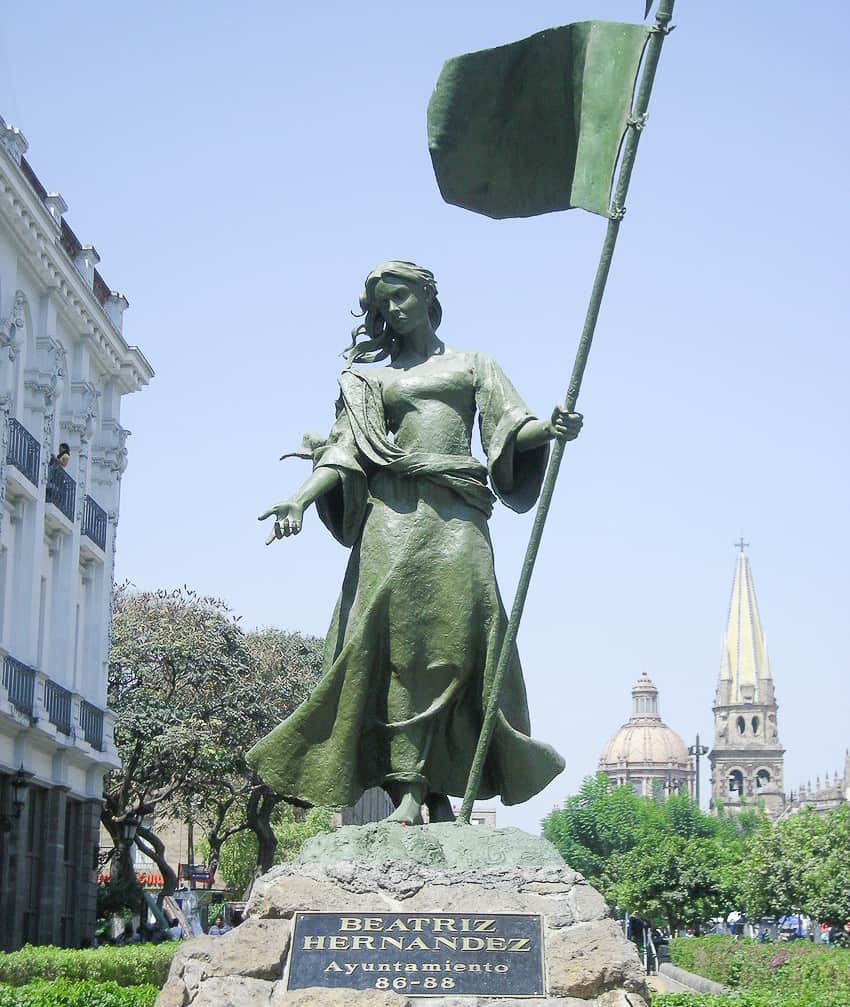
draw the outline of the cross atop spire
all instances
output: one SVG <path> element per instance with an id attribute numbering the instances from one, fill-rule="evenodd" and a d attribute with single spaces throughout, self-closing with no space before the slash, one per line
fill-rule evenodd
<path id="1" fill-rule="evenodd" d="M 750 543 L 744 541 L 742 535 L 740 540 L 733 545 L 737 548 L 742 554 L 746 548 L 749 547 Z"/>

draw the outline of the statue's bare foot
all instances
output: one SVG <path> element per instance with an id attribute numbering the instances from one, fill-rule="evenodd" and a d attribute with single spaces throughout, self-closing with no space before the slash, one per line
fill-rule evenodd
<path id="1" fill-rule="evenodd" d="M 448 796 L 444 794 L 430 793 L 425 801 L 429 811 L 429 819 L 431 823 L 448 822 L 455 822 L 455 816 Z"/>
<path id="2" fill-rule="evenodd" d="M 408 825 L 424 825 L 418 796 L 408 792 L 402 796 L 399 804 L 395 811 L 388 816 L 384 821 L 396 822 Z"/>

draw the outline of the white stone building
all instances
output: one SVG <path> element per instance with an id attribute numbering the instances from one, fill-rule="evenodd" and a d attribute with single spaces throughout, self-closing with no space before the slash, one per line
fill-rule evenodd
<path id="1" fill-rule="evenodd" d="M 100 259 L 92 245 L 82 245 L 62 217 L 67 207 L 59 193 L 47 192 L 24 157 L 28 144 L 20 132 L 0 119 L 0 663 L 0 920 L 0 948 L 10 951 L 26 942 L 73 946 L 93 934 L 98 830 L 103 775 L 118 763 L 109 711 L 105 710 L 110 609 L 121 477 L 126 464 L 126 431 L 120 425 L 121 398 L 147 385 L 154 372 L 139 350 L 127 344 L 121 334 L 126 298 L 110 290 L 95 267 Z M 61 443 L 71 448 L 66 469 L 55 460 Z"/>

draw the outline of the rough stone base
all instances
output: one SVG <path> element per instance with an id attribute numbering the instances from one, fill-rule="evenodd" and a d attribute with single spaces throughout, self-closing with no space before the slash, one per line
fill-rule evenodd
<path id="1" fill-rule="evenodd" d="M 417 828 L 382 823 L 359 827 L 351 826 L 309 841 L 296 863 L 276 867 L 255 884 L 244 924 L 220 938 L 201 937 L 187 942 L 175 958 L 155 1007 L 432 1007 L 555 1007 L 648 1007 L 650 996 L 634 946 L 625 940 L 600 894 L 565 864 L 550 843 L 512 829 L 494 830 L 479 826 L 433 825 Z M 296 911 L 332 912 L 467 913 L 539 914 L 543 916 L 548 998 L 456 997 L 416 997 L 387 991 L 316 988 L 286 992 L 282 978 L 290 943 L 290 921 Z"/>

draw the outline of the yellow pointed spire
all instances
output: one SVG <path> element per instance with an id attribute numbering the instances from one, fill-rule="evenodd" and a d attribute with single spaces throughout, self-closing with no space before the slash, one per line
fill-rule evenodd
<path id="1" fill-rule="evenodd" d="M 747 544 L 742 539 L 737 545 L 739 552 L 737 559 L 725 635 L 722 649 L 720 679 L 722 684 L 729 683 L 729 701 L 733 703 L 768 702 L 773 698 L 762 695 L 762 683 L 771 678 L 766 641 L 761 625 L 750 563 L 744 550 Z"/>

